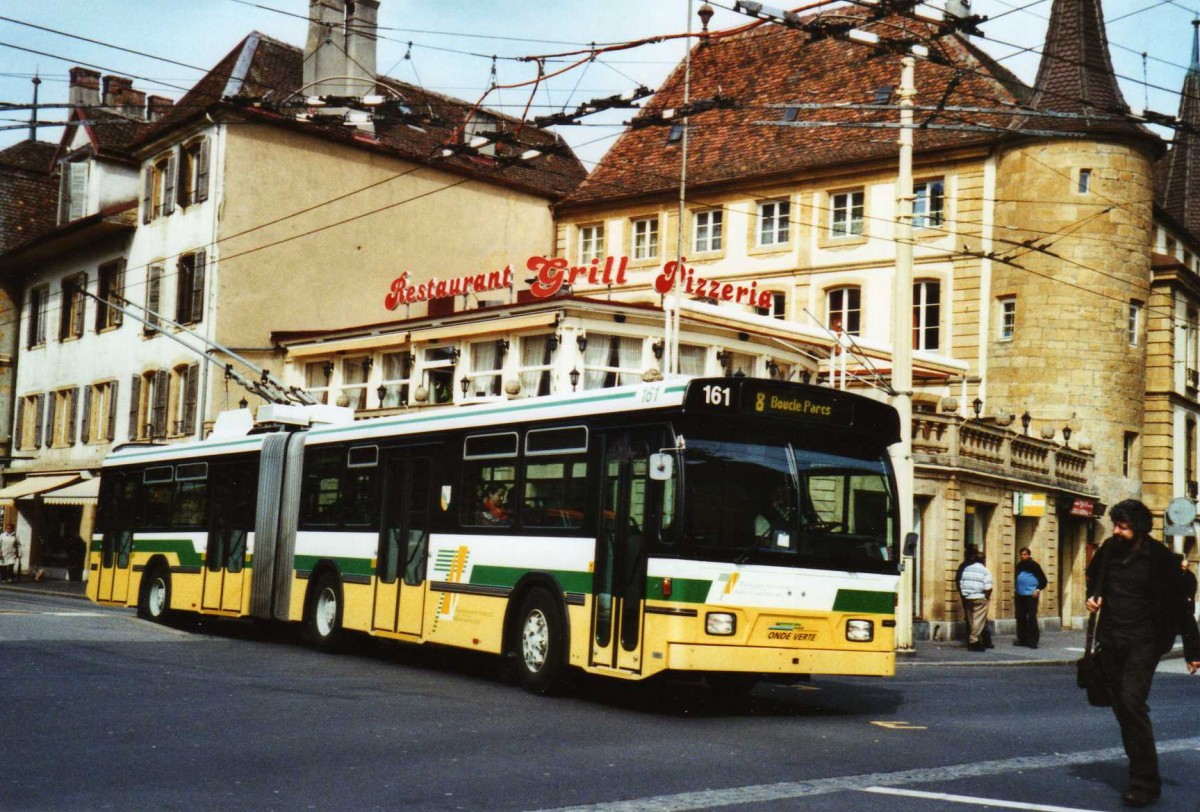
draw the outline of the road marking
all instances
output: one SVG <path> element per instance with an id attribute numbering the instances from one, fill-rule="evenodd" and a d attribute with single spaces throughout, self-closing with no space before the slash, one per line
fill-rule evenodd
<path id="1" fill-rule="evenodd" d="M 861 789 L 864 792 L 903 796 L 999 808 L 1023 810 L 1032 810 L 1036 812 L 1094 812 L 1077 808 L 980 798 L 976 797 L 882 787 L 870 787 Z"/>
<path id="2" fill-rule="evenodd" d="M 614 802 L 566 807 L 543 812 L 672 812 L 787 800 L 878 787 L 951 781 L 1037 769 L 1056 768 L 1075 765 L 1124 760 L 1124 748 L 1114 747 L 1105 749 L 1015 758 L 957 765 L 840 777 L 814 779 L 810 781 L 774 783 L 640 798 Z M 1158 744 L 1159 753 L 1200 749 L 1200 737 L 1164 741 Z"/>
<path id="3" fill-rule="evenodd" d="M 926 726 L 916 725 L 903 721 L 872 721 L 870 724 L 889 729 L 900 730 L 924 730 L 928 729 Z"/>

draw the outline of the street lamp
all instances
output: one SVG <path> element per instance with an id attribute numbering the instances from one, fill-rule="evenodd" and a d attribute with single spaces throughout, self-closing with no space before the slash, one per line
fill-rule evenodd
<path id="1" fill-rule="evenodd" d="M 377 389 L 377 393 L 379 400 L 380 408 L 383 408 L 385 399 L 387 394 L 387 386 L 383 384 L 380 384 Z"/>
<path id="2" fill-rule="evenodd" d="M 1031 422 L 1031 416 L 1027 410 L 1021 415 L 1021 422 L 1023 429 L 1023 434 L 1027 436 L 1028 432 Z"/>
<path id="3" fill-rule="evenodd" d="M 1064 447 L 1069 447 L 1069 440 L 1072 435 L 1072 431 L 1069 425 L 1064 427 L 1062 431 L 1064 442 Z"/>
<path id="4" fill-rule="evenodd" d="M 983 402 L 981 398 L 977 396 L 972 402 L 972 406 L 974 411 L 975 417 L 978 421 L 981 415 L 983 404 Z"/>
<path id="5" fill-rule="evenodd" d="M 467 396 L 471 381 L 468 377 L 464 375 L 460 380 L 460 386 L 463 396 L 465 397 Z"/>
<path id="6" fill-rule="evenodd" d="M 577 368 L 573 368 L 569 373 L 569 377 L 571 384 L 573 393 L 575 391 L 580 377 L 580 373 Z"/>

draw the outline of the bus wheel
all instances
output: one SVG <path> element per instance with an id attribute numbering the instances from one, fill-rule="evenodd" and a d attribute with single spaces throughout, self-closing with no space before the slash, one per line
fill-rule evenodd
<path id="1" fill-rule="evenodd" d="M 516 661 L 520 682 L 528 690 L 535 693 L 548 693 L 560 686 L 565 668 L 564 631 L 560 610 L 547 592 L 536 588 L 526 596 L 521 606 L 516 644 Z"/>
<path id="2" fill-rule="evenodd" d="M 171 587 L 169 571 L 167 567 L 159 565 L 146 574 L 143 581 L 138 603 L 138 617 L 159 623 L 164 622 L 170 613 L 170 597 Z"/>
<path id="3" fill-rule="evenodd" d="M 335 573 L 328 572 L 320 577 L 313 591 L 307 613 L 307 632 L 310 643 L 316 648 L 323 651 L 332 651 L 338 646 L 342 633 L 342 614 L 343 606 L 341 585 Z"/>

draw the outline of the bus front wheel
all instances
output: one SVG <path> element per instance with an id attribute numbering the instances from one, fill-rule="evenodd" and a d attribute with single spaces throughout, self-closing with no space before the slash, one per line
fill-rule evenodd
<path id="1" fill-rule="evenodd" d="M 333 651 L 340 641 L 342 633 L 342 616 L 343 608 L 341 584 L 335 573 L 327 572 L 319 578 L 312 593 L 307 614 L 307 630 L 310 643 L 316 648 L 323 651 Z"/>
<path id="2" fill-rule="evenodd" d="M 142 586 L 138 603 L 138 617 L 160 623 L 165 621 L 170 611 L 170 597 L 171 587 L 169 570 L 165 566 L 159 565 L 146 574 Z"/>
<path id="3" fill-rule="evenodd" d="M 521 605 L 515 643 L 516 662 L 520 681 L 523 687 L 532 692 L 541 694 L 550 693 L 561 685 L 565 669 L 565 644 L 564 625 L 559 607 L 545 590 L 535 589 L 527 595 Z"/>

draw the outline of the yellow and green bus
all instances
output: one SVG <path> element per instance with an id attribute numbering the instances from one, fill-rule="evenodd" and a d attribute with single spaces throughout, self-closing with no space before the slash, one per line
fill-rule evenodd
<path id="1" fill-rule="evenodd" d="M 304 623 L 305 635 L 317 648 L 334 649 L 345 631 L 491 653 L 507 658 L 529 690 L 548 692 L 572 668 L 631 681 L 669 672 L 701 673 L 717 685 L 745 687 L 764 677 L 787 681 L 814 674 L 893 675 L 895 600 L 900 567 L 900 533 L 889 447 L 900 440 L 897 413 L 884 403 L 844 391 L 781 381 L 732 377 L 674 380 L 552 396 L 430 409 L 343 423 L 313 423 L 305 407 L 259 410 L 273 419 L 240 436 L 222 434 L 191 444 L 122 447 L 103 466 L 96 534 L 91 545 L 89 595 L 98 604 L 136 606 L 141 616 L 157 621 L 182 612 Z"/>

